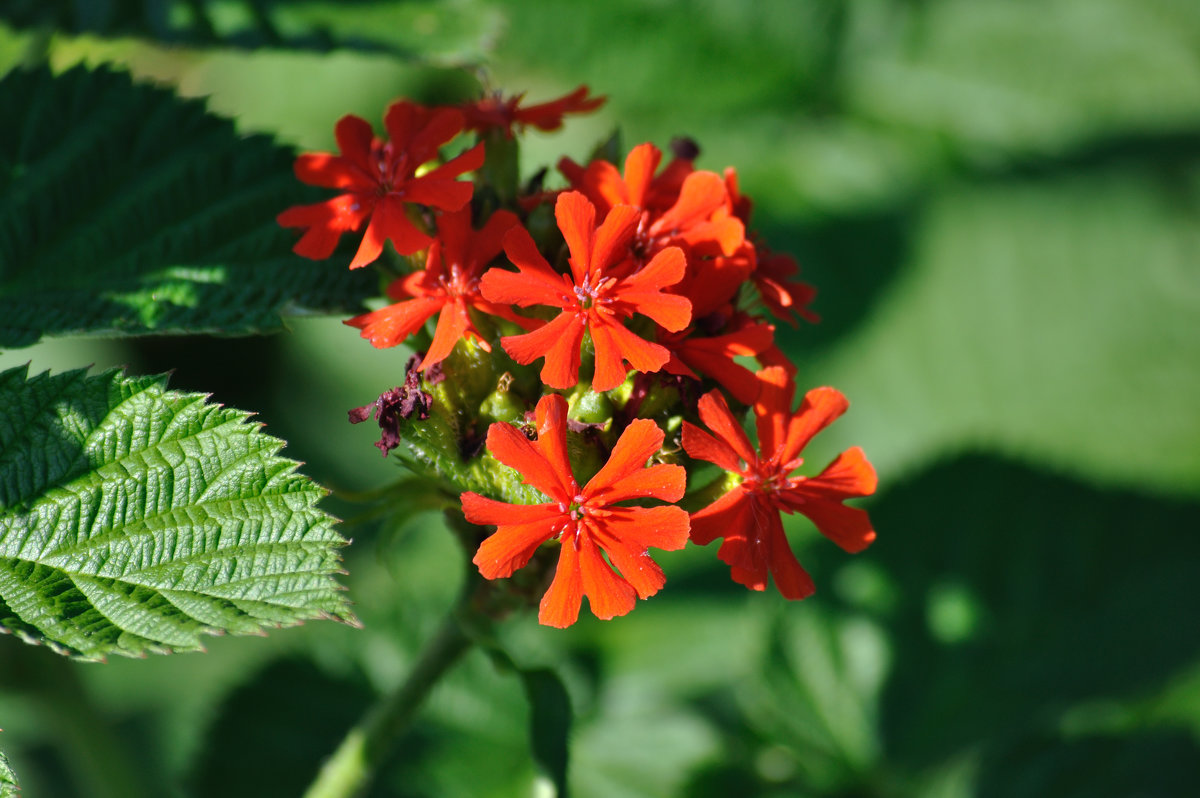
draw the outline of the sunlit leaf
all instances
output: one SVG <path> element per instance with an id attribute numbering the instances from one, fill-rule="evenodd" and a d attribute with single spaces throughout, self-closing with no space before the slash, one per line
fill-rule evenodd
<path id="1" fill-rule="evenodd" d="M 0 81 L 0 116 L 12 122 L 0 127 L 0 347 L 31 345 L 43 335 L 81 334 L 210 333 L 237 335 L 280 329 L 281 315 L 319 311 L 345 313 L 354 309 L 376 288 L 370 275 L 352 274 L 333 262 L 311 262 L 290 253 L 294 235 L 275 224 L 274 216 L 288 206 L 320 198 L 292 176 L 292 153 L 263 137 L 239 138 L 231 122 L 206 113 L 202 102 L 180 100 L 164 89 L 134 84 L 126 73 L 77 68 L 55 77 L 45 70 L 15 71 Z"/>
<path id="2" fill-rule="evenodd" d="M 323 617 L 353 619 L 332 575 L 341 570 L 337 550 L 344 542 L 332 529 L 332 519 L 315 506 L 324 491 L 295 471 L 297 463 L 277 456 L 283 442 L 263 434 L 244 412 L 209 404 L 203 396 L 167 391 L 160 377 L 129 378 L 115 371 L 89 377 L 82 371 L 28 378 L 24 367 L 0 373 L 0 630 L 84 659 L 201 648 L 201 634 L 257 634 L 268 628 Z"/>
<path id="3" fill-rule="evenodd" d="M 18 794 L 19 790 L 19 786 L 16 775 L 10 765 L 6 755 L 0 751 L 0 798 L 9 798 Z"/>

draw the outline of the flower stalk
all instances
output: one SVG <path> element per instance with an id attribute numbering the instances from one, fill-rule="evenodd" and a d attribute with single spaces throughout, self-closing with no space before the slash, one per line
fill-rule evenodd
<path id="1" fill-rule="evenodd" d="M 394 749 L 397 741 L 410 725 L 417 711 L 433 688 L 453 667 L 472 646 L 473 638 L 467 632 L 459 616 L 470 605 L 461 600 L 447 615 L 436 633 L 426 646 L 409 675 L 397 688 L 369 710 L 362 720 L 349 731 L 339 746 L 323 765 L 315 780 L 304 794 L 305 798 L 351 798 L 365 794 L 376 775 Z"/>

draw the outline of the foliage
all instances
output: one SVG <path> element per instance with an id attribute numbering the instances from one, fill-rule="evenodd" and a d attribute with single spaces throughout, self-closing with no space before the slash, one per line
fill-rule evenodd
<path id="1" fill-rule="evenodd" d="M 202 102 L 177 100 L 169 91 L 135 83 L 123 72 L 77 68 L 56 77 L 44 69 L 11 72 L 0 81 L 0 114 L 20 122 L 0 129 L 0 210 L 5 221 L 0 228 L 0 346 L 17 347 L 32 344 L 42 335 L 185 333 L 251 334 L 279 329 L 282 314 L 356 309 L 371 289 L 371 280 L 344 278 L 286 253 L 287 234 L 273 223 L 279 205 L 308 197 L 291 176 L 292 154 L 263 137 L 240 138 L 229 121 L 206 114 Z"/>
<path id="2" fill-rule="evenodd" d="M 0 373 L 0 451 L 5 452 L 0 469 L 0 630 L 77 657 L 97 660 L 113 652 L 134 657 L 150 652 L 201 649 L 199 634 L 250 634 L 320 616 L 353 619 L 331 576 L 340 569 L 336 548 L 344 542 L 332 529 L 332 520 L 314 506 L 323 491 L 293 471 L 297 464 L 276 455 L 283 442 L 260 433 L 243 412 L 208 404 L 202 396 L 165 391 L 162 377 L 127 378 L 114 371 L 92 377 L 80 372 L 28 377 L 24 367 Z"/>
<path id="3" fill-rule="evenodd" d="M 977 795 L 1187 796 L 1200 775 L 1200 654 L 1192 582 L 1200 476 L 1197 388 L 1196 176 L 1200 155 L 1200 15 L 1187 0 L 1056 0 L 1045 4 L 783 1 L 750 6 L 728 0 L 669 3 L 238 3 L 104 3 L 87 19 L 79 3 L 7 4 L 3 17 L 35 51 L 38 28 L 252 48 L 234 72 L 201 48 L 163 54 L 128 41 L 129 64 L 218 99 L 301 92 L 262 46 L 335 52 L 285 62 L 332 75 L 326 91 L 305 92 L 307 118 L 330 124 L 351 110 L 375 121 L 385 78 L 345 56 L 350 48 L 427 61 L 488 61 L 495 84 L 547 97 L 583 82 L 611 98 L 603 116 L 574 124 L 551 146 L 530 142 L 526 163 L 546 162 L 563 145 L 581 160 L 619 121 L 625 142 L 694 136 L 708 169 L 736 163 L 767 243 L 798 255 L 824 321 L 779 335 L 810 383 L 838 385 L 853 410 L 813 446 L 812 464 L 861 441 L 879 469 L 883 491 L 869 506 L 881 536 L 866 557 L 845 563 L 816 545 L 799 553 L 821 580 L 817 596 L 795 606 L 743 592 L 703 549 L 662 558 L 674 589 L 619 623 L 583 623 L 553 638 L 518 616 L 494 630 L 498 656 L 471 655 L 437 688 L 373 794 L 502 796 L 529 793 L 538 779 L 561 781 L 558 741 L 568 740 L 574 796 Z M 290 303 L 345 314 L 376 286 L 285 254 L 293 238 L 270 221 L 284 206 L 316 200 L 290 177 L 290 153 L 262 139 L 242 139 L 198 105 L 108 71 L 11 72 L 0 85 L 4 117 L 25 120 L 47 155 L 3 175 L 1 199 L 0 248 L 0 327 L 32 312 L 3 343 L 22 346 L 47 333 L 274 330 Z M 83 671 L 81 699 L 158 783 L 143 794 L 207 795 L 245 772 L 295 792 L 344 726 L 405 673 L 460 584 L 444 566 L 461 554 L 437 515 L 409 513 L 443 503 L 420 483 L 392 505 L 334 507 L 355 523 L 346 580 L 365 629 L 318 623 L 264 640 L 213 639 L 205 656 L 121 660 Z M 331 484 L 382 483 L 395 477 L 364 425 L 339 431 L 334 419 L 404 379 L 405 352 L 380 360 L 338 322 L 293 320 L 294 333 L 255 344 L 256 367 L 228 387 Z M 46 651 L 10 644 L 0 676 L 0 726 L 28 794 L 90 794 L 87 778 L 63 767 L 86 759 L 54 730 L 31 676 Z M 159 379 L 75 373 L 26 378 L 13 385 L 134 386 L 256 436 L 287 479 L 300 479 L 238 412 L 164 390 Z M 172 380 L 204 391 L 243 368 L 247 343 L 220 339 L 191 343 Z M 124 288 L 121 314 L 95 315 L 99 267 L 164 247 L 178 254 Z M 228 187 L 213 178 L 248 152 L 243 188 L 229 194 L 249 249 L 214 252 L 208 220 Z M 94 343 L 71 363 L 145 363 L 171 345 L 140 339 Z M 125 114 L 34 119 L 35 96 L 95 115 L 108 105 Z M 202 296 L 195 312 L 243 308 L 214 320 L 148 297 Z M 194 199 L 179 216 L 201 226 L 187 242 L 160 218 Z M 85 59 L 94 45 L 55 34 L 48 49 Z M 131 119 L 156 109 L 164 124 L 153 141 Z M 27 281 L 63 269 L 69 280 L 44 279 L 56 293 L 39 300 Z M 61 350 L 37 346 L 3 364 L 41 363 Z M 143 185 L 148 192 L 129 215 L 110 201 Z M 130 170 L 127 149 L 135 140 L 155 157 Z M 95 224 L 68 219 L 76 189 Z M 46 258 L 30 232 L 68 253 L 69 259 Z M 404 90 L 437 98 L 446 77 Z M 526 675 L 556 672 L 566 693 Z M 263 126 L 261 107 L 229 108 Z M 296 120 L 280 117 L 265 124 L 290 132 Z M 86 324 L 55 320 L 69 306 Z"/>

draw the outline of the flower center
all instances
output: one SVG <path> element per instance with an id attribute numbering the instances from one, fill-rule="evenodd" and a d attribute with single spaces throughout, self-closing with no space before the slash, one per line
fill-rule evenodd
<path id="1" fill-rule="evenodd" d="M 598 278 L 595 284 L 591 282 L 592 276 L 585 276 L 582 284 L 574 286 L 574 292 L 581 309 L 587 310 L 596 307 L 605 307 L 611 304 L 615 299 L 607 294 L 617 282 L 616 278 L 611 277 L 603 278 Z"/>

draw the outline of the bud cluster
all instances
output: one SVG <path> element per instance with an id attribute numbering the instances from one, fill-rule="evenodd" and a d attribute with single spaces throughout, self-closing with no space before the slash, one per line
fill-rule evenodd
<path id="1" fill-rule="evenodd" d="M 473 561 L 486 579 L 506 578 L 557 548 L 538 615 L 541 623 L 564 628 L 576 620 L 584 595 L 599 618 L 621 616 L 662 587 L 666 579 L 648 549 L 672 550 L 722 539 L 718 554 L 739 584 L 762 591 L 770 578 L 788 599 L 806 598 L 815 588 L 787 542 L 779 513 L 801 513 L 844 550 L 860 551 L 876 536 L 866 513 L 843 502 L 875 491 L 875 470 L 855 446 L 814 477 L 796 474 L 806 442 L 847 409 L 846 399 L 834 388 L 814 388 L 793 408 L 796 369 L 774 342 L 775 326 L 761 310 L 784 322 L 817 321 L 808 307 L 816 291 L 795 278 L 796 264 L 747 234 L 751 208 L 732 168 L 720 174 L 695 168 L 696 146 L 677 141 L 669 163 L 652 143 L 634 146 L 619 167 L 613 154 L 600 152 L 586 164 L 561 159 L 562 188 L 547 188 L 545 174 L 518 186 L 518 135 L 526 129 L 557 130 L 566 114 L 593 111 L 605 101 L 582 88 L 539 106 L 495 95 L 457 106 L 425 107 L 402 99 L 387 108 L 383 139 L 361 118 L 346 115 L 335 127 L 340 154 L 308 153 L 295 162 L 298 179 L 341 192 L 325 202 L 288 209 L 277 218 L 281 225 L 304 229 L 294 251 L 309 258 L 331 258 L 343 233 L 364 231 L 350 269 L 374 264 L 385 273 L 389 305 L 346 321 L 376 348 L 407 343 L 418 351 L 401 382 L 371 405 L 350 412 L 355 423 L 374 413 L 383 431 L 379 445 L 456 496 L 466 521 L 475 526 Z M 749 412 L 755 421 L 757 448 L 739 420 Z"/>

